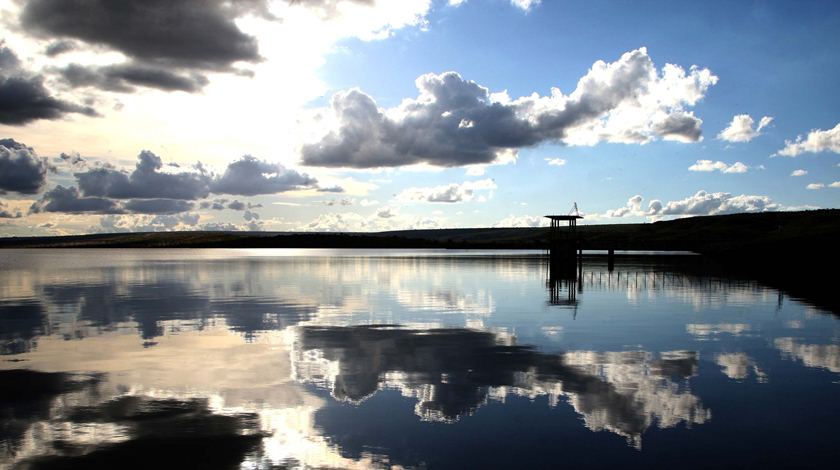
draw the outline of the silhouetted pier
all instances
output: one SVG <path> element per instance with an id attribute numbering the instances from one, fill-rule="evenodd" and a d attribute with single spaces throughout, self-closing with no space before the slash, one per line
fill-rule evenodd
<path id="1" fill-rule="evenodd" d="M 570 213 L 566 215 L 546 215 L 550 220 L 548 259 L 549 264 L 547 284 L 550 294 L 550 303 L 557 305 L 577 305 L 576 293 L 577 281 L 580 277 L 582 268 L 581 259 L 582 251 L 580 247 L 580 242 L 576 228 L 578 219 L 583 219 L 575 203 Z M 564 299 L 561 294 L 564 286 L 568 296 Z M 568 226 L 565 230 L 561 229 L 564 225 Z"/>
<path id="2" fill-rule="evenodd" d="M 568 215 L 546 215 L 545 217 L 550 219 L 549 244 L 549 249 L 552 257 L 568 257 L 573 260 L 575 255 L 579 254 L 580 246 L 579 240 L 576 228 L 578 219 L 582 219 L 583 215 L 579 212 L 576 202 Z M 560 230 L 564 223 L 568 225 L 566 230 Z"/>
<path id="3" fill-rule="evenodd" d="M 550 225 L 548 247 L 550 258 L 560 262 L 565 262 L 581 256 L 584 248 L 607 251 L 608 261 L 611 267 L 614 265 L 615 249 L 633 249 L 626 247 L 617 247 L 612 244 L 604 247 L 602 243 L 592 245 L 591 240 L 584 240 L 577 230 L 577 220 L 585 218 L 579 210 L 575 202 L 570 213 L 565 215 L 549 215 L 543 216 L 550 219 Z"/>

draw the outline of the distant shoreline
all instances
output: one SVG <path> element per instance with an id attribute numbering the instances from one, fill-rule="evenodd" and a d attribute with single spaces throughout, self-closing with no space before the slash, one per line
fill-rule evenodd
<path id="1" fill-rule="evenodd" d="M 580 247 L 585 250 L 658 251 L 682 251 L 713 255 L 736 256 L 761 254 L 782 259 L 818 252 L 821 258 L 838 252 L 836 240 L 840 240 L 840 208 L 808 211 L 702 216 L 642 224 L 581 225 L 576 228 Z M 0 248 L 370 248 L 399 248 L 412 249 L 431 248 L 466 249 L 547 249 L 549 244 L 549 228 L 480 228 L 409 230 L 371 233 L 279 232 L 167 232 L 121 233 L 37 237 L 14 237 L 0 238 Z"/>
<path id="2" fill-rule="evenodd" d="M 720 259 L 731 264 L 761 265 L 775 271 L 795 267 L 822 267 L 839 261 L 837 241 L 840 237 L 840 208 L 793 212 L 773 212 L 695 217 L 641 224 L 579 225 L 576 232 L 577 248 L 587 250 L 693 252 Z M 65 236 L 0 238 L 0 249 L 5 248 L 333 248 L 395 249 L 544 250 L 550 246 L 549 228 L 533 228 L 478 228 L 411 230 L 370 233 L 274 232 L 171 232 L 115 233 Z"/>
<path id="3" fill-rule="evenodd" d="M 794 296 L 809 297 L 838 310 L 833 269 L 840 265 L 840 209 L 704 216 L 644 224 L 578 225 L 579 249 L 594 250 L 634 251 L 633 257 L 644 251 L 697 253 L 703 256 L 690 256 L 713 269 L 761 281 L 770 286 L 783 287 Z M 465 229 L 414 230 L 373 233 L 207 232 L 176 232 L 99 234 L 70 236 L 0 238 L 0 258 L 3 248 L 85 249 L 96 248 L 246 248 L 395 249 L 512 250 L 546 250 L 549 245 L 549 228 L 471 228 Z"/>

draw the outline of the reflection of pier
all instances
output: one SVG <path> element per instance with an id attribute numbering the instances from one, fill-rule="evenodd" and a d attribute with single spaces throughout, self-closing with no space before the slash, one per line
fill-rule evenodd
<path id="1" fill-rule="evenodd" d="M 640 265 L 634 262 L 632 257 L 623 258 L 616 266 L 612 260 L 606 260 L 600 256 L 579 256 L 570 262 L 556 262 L 549 254 L 544 265 L 545 269 L 545 285 L 549 295 L 548 305 L 574 307 L 576 315 L 583 292 L 600 291 L 621 291 L 630 293 L 665 293 L 670 296 L 690 298 L 695 302 L 719 301 L 733 298 L 742 301 L 748 296 L 762 296 L 771 291 L 759 281 L 712 276 L 692 269 L 692 262 L 687 260 L 683 270 L 677 271 L 677 265 L 669 264 L 667 270 L 649 265 Z M 652 263 L 648 258 L 645 263 Z"/>
<path id="2" fill-rule="evenodd" d="M 549 292 L 549 304 L 553 305 L 568 306 L 577 306 L 579 302 L 577 298 L 577 293 L 583 291 L 583 285 L 580 281 L 582 271 L 582 263 L 579 258 L 576 263 L 575 259 L 557 261 L 549 255 L 546 273 L 546 286 Z"/>
<path id="3" fill-rule="evenodd" d="M 762 290 L 766 288 L 760 283 L 756 281 L 737 280 L 693 275 L 684 273 L 657 271 L 631 270 L 604 270 L 602 266 L 595 266 L 581 273 L 579 280 L 581 293 L 584 287 L 588 290 L 678 290 L 702 290 L 709 293 L 728 291 L 736 289 Z"/>

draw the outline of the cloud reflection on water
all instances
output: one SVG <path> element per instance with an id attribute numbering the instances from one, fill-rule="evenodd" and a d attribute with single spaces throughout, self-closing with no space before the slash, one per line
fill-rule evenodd
<path id="1" fill-rule="evenodd" d="M 38 462 L 81 462 L 84 455 L 122 455 L 149 435 L 130 418 L 107 411 L 135 403 L 141 409 L 176 409 L 177 414 L 230 424 L 219 427 L 222 436 L 257 436 L 258 444 L 246 439 L 230 448 L 256 468 L 295 462 L 312 467 L 362 468 L 386 465 L 391 457 L 408 466 L 419 462 L 374 446 L 375 437 L 350 424 L 322 421 L 337 405 L 352 408 L 362 418 L 371 411 L 364 405 L 396 406 L 373 398 L 383 389 L 397 390 L 415 409 L 406 413 L 424 433 L 456 428 L 494 413 L 489 405 L 509 406 L 519 398 L 545 400 L 553 408 L 544 412 L 552 420 L 564 408 L 579 416 L 572 427 L 622 438 L 637 449 L 645 436 L 667 428 L 669 433 L 714 427 L 722 418 L 705 399 L 703 369 L 743 382 L 752 372 L 760 382 L 765 378 L 754 357 L 773 370 L 766 356 L 740 345 L 745 342 L 773 347 L 808 367 L 840 373 L 839 353 L 831 338 L 811 340 L 828 320 L 792 302 L 779 312 L 775 292 L 752 283 L 711 281 L 695 274 L 665 273 L 663 266 L 618 263 L 612 280 L 603 265 L 585 265 L 581 294 L 587 301 L 576 319 L 546 304 L 545 274 L 539 259 L 476 259 L 265 257 L 251 258 L 154 251 L 95 256 L 74 252 L 53 258 L 52 252 L 28 252 L 16 261 L 14 252 L 0 270 L 0 351 L 4 356 L 0 368 L 65 378 L 76 387 L 47 386 L 35 402 L 4 408 L 2 437 L 5 461 L 62 457 Z M 792 321 L 806 339 L 789 338 Z M 355 433 L 362 452 L 342 439 Z M 765 313 L 776 311 L 780 328 L 774 328 Z"/>
<path id="2" fill-rule="evenodd" d="M 755 376 L 757 381 L 762 383 L 767 382 L 767 375 L 759 367 L 753 359 L 743 352 L 737 353 L 721 353 L 716 356 L 716 363 L 720 366 L 723 373 L 729 378 L 735 380 L 744 380 L 749 376 L 751 371 Z"/>
<path id="3" fill-rule="evenodd" d="M 798 339 L 789 337 L 782 337 L 774 340 L 774 344 L 777 349 L 783 353 L 783 356 L 801 361 L 806 366 L 812 368 L 823 368 L 835 373 L 840 373 L 840 345 L 834 344 L 807 344 Z"/>
<path id="4" fill-rule="evenodd" d="M 553 407 L 565 397 L 583 418 L 587 427 L 594 431 L 607 430 L 625 437 L 635 446 L 641 447 L 641 434 L 652 425 L 667 429 L 683 422 L 687 425 L 702 424 L 711 418 L 711 414 L 687 388 L 686 379 L 696 374 L 698 357 L 695 351 L 672 351 L 656 355 L 643 351 L 606 352 L 574 351 L 557 354 L 543 354 L 529 347 L 515 345 L 510 339 L 489 333 L 464 329 L 410 330 L 395 326 L 358 326 L 354 327 L 300 327 L 294 354 L 294 372 L 297 379 L 327 387 L 335 398 L 355 402 L 364 400 L 381 388 L 392 387 L 417 400 L 414 412 L 423 420 L 450 422 L 471 414 L 490 400 L 503 400 L 509 394 L 531 397 L 547 395 Z"/>
<path id="5" fill-rule="evenodd" d="M 162 336 L 155 348 L 145 349 L 132 335 L 111 331 L 76 342 L 50 337 L 44 338 L 36 350 L 23 355 L 25 362 L 7 363 L 6 367 L 42 369 L 38 371 L 25 369 L 0 371 L 0 384 L 7 384 L 18 399 L 1 401 L 10 404 L 3 415 L 3 423 L 15 423 L 16 434 L 1 435 L 6 456 L 0 455 L 0 462 L 20 462 L 24 460 L 89 467 L 115 456 L 126 457 L 149 443 L 150 427 L 138 428 L 132 420 L 120 418 L 113 410 L 128 407 L 141 410 L 171 409 L 184 419 L 163 419 L 153 424 L 172 428 L 173 443 L 182 442 L 187 446 L 212 445 L 214 441 L 259 469 L 294 461 L 314 467 L 343 468 L 368 468 L 370 458 L 345 459 L 315 426 L 314 414 L 325 405 L 324 401 L 291 379 L 290 355 L 282 332 L 267 333 L 249 344 L 222 323 L 200 331 L 186 331 Z M 31 390 L 17 391 L 20 382 L 12 374 L 26 374 L 37 378 Z M 164 456 L 152 468 L 168 463 L 192 467 L 181 460 L 182 455 Z M 60 372 L 65 370 L 97 370 L 96 375 Z M 229 462 L 220 458 L 216 466 L 230 468 Z M 235 437 L 243 434 L 256 437 L 242 440 Z M 36 412 L 21 415 L 32 407 Z M 99 453 L 100 457 L 84 455 Z"/>
<path id="6" fill-rule="evenodd" d="M 253 413 L 220 414 L 209 408 L 207 398 L 184 399 L 129 395 L 122 395 L 97 403 L 96 382 L 83 382 L 84 387 L 77 387 L 73 375 L 27 371 L 30 381 L 40 383 L 28 390 L 37 394 L 54 392 L 58 395 L 51 405 L 48 419 L 33 422 L 9 452 L 23 468 L 154 468 L 162 466 L 204 468 L 234 468 L 248 456 L 257 454 L 263 437 L 257 415 Z M 32 401 L 30 397 L 14 396 L 16 408 L 25 407 Z M 9 376 L 23 371 L 2 371 L 0 375 L 5 380 L 21 380 Z M 62 390 L 50 382 L 66 382 Z"/>

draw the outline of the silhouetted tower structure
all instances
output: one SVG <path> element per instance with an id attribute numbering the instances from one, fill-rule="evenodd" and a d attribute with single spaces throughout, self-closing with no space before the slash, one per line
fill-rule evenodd
<path id="1" fill-rule="evenodd" d="M 577 283 L 582 265 L 577 257 L 580 245 L 576 228 L 578 219 L 583 218 L 575 202 L 571 211 L 566 215 L 545 215 L 551 221 L 549 233 L 549 264 L 547 285 L 550 295 L 549 303 L 556 305 L 577 305 L 575 289 L 582 286 Z M 560 294 L 564 286 L 568 291 L 567 299 L 563 299 Z M 567 224 L 567 229 L 563 230 L 564 222 Z"/>
<path id="2" fill-rule="evenodd" d="M 567 250 L 572 250 L 572 259 L 579 245 L 576 228 L 578 219 L 582 219 L 583 217 L 579 210 L 576 201 L 568 215 L 546 215 L 545 217 L 550 219 L 549 246 L 550 250 L 558 249 L 557 254 L 566 254 Z M 567 222 L 568 230 L 561 230 L 563 222 Z"/>

